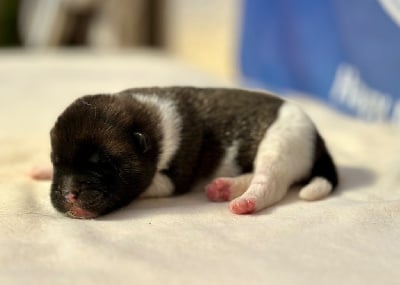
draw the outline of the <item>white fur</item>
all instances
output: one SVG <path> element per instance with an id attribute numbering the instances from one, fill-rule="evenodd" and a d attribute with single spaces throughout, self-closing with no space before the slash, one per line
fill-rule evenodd
<path id="1" fill-rule="evenodd" d="M 238 153 L 239 147 L 239 143 L 238 141 L 234 141 L 230 147 L 226 149 L 224 156 L 221 161 L 220 164 L 212 176 L 214 177 L 212 178 L 219 177 L 231 177 L 236 176 L 240 174 L 240 169 L 238 165 L 237 164 L 236 160 Z"/>
<path id="2" fill-rule="evenodd" d="M 64 181 L 63 189 L 65 189 L 69 192 L 73 190 L 74 188 L 74 181 L 73 176 L 66 176 L 65 180 Z"/>
<path id="3" fill-rule="evenodd" d="M 146 198 L 164 197 L 169 196 L 173 193 L 174 187 L 174 186 L 170 179 L 165 175 L 161 173 L 156 173 L 153 179 L 151 184 L 141 196 L 141 197 Z"/>
<path id="4" fill-rule="evenodd" d="M 333 188 L 331 183 L 324 178 L 322 177 L 316 177 L 312 179 L 310 183 L 306 185 L 301 189 L 299 193 L 299 197 L 304 200 L 311 201 L 321 199 L 329 195 Z"/>
<path id="5" fill-rule="evenodd" d="M 236 159 L 238 154 L 239 146 L 239 141 L 234 141 L 231 146 L 227 148 L 223 157 L 219 165 L 212 175 L 206 179 L 202 179 L 196 182 L 192 189 L 194 191 L 199 191 L 203 189 L 208 184 L 209 184 L 212 179 L 220 177 L 234 177 L 240 175 L 240 169 L 238 165 Z"/>
<path id="6" fill-rule="evenodd" d="M 162 133 L 162 140 L 160 143 L 161 148 L 157 165 L 157 172 L 154 177 L 151 184 L 141 196 L 146 198 L 153 197 L 161 197 L 170 196 L 173 192 L 174 186 L 170 178 L 160 172 L 162 169 L 167 169 L 171 161 L 180 145 L 182 122 L 178 112 L 176 106 L 172 100 L 155 95 L 150 95 L 132 94 L 133 98 L 145 104 L 156 108 L 160 117 L 160 130 Z"/>
<path id="7" fill-rule="evenodd" d="M 245 193 L 233 201 L 234 204 L 240 201 L 238 199 L 254 200 L 256 204 L 256 210 L 264 208 L 277 202 L 282 199 L 291 185 L 309 174 L 313 161 L 314 140 L 315 130 L 314 125 L 301 109 L 292 103 L 285 102 L 280 108 L 277 118 L 267 131 L 263 139 L 260 143 L 254 164 L 255 168 L 254 175 L 249 187 Z"/>
<path id="8" fill-rule="evenodd" d="M 156 95 L 147 95 L 133 94 L 132 96 L 139 101 L 145 104 L 155 106 L 159 113 L 161 120 L 160 125 L 162 133 L 161 150 L 160 155 L 157 166 L 157 170 L 162 170 L 168 168 L 170 162 L 173 157 L 178 149 L 180 144 L 181 130 L 181 118 L 173 101 Z"/>

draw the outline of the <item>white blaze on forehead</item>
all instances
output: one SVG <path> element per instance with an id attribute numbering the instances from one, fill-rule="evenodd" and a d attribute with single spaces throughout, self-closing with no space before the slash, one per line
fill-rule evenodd
<path id="1" fill-rule="evenodd" d="M 74 180 L 72 175 L 69 175 L 65 177 L 62 185 L 63 189 L 63 192 L 68 193 L 73 191 L 75 186 L 74 184 Z"/>
<path id="2" fill-rule="evenodd" d="M 160 143 L 160 154 L 157 166 L 157 170 L 162 170 L 167 168 L 171 160 L 179 147 L 180 143 L 182 122 L 176 106 L 172 100 L 155 95 L 150 95 L 132 94 L 132 97 L 144 104 L 154 106 L 158 110 L 160 118 L 160 129 L 162 133 L 162 140 Z"/>

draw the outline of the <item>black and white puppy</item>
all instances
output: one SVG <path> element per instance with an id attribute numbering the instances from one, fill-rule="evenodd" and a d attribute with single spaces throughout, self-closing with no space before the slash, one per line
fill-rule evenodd
<path id="1" fill-rule="evenodd" d="M 162 88 L 136 88 L 114 94 L 86 96 L 76 100 L 60 115 L 51 132 L 52 160 L 54 170 L 51 191 L 51 202 L 57 210 L 74 218 L 93 218 L 117 209 L 140 197 L 160 197 L 184 193 L 207 180 L 206 192 L 210 201 L 230 201 L 230 210 L 237 214 L 246 214 L 261 210 L 281 200 L 292 185 L 302 183 L 299 196 L 306 200 L 315 200 L 327 196 L 338 183 L 337 173 L 331 157 L 323 141 L 309 117 L 298 106 L 268 94 L 234 89 L 177 87 Z"/>

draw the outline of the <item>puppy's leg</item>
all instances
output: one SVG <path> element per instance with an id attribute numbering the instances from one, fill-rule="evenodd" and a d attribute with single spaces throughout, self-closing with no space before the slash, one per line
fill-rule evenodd
<path id="1" fill-rule="evenodd" d="M 53 175 L 53 167 L 50 165 L 46 165 L 48 166 L 40 166 L 32 168 L 28 174 L 32 179 L 37 180 L 51 180 Z"/>
<path id="2" fill-rule="evenodd" d="M 230 208 L 233 213 L 240 214 L 246 214 L 263 209 L 281 200 L 285 195 L 289 187 L 294 183 L 306 177 L 310 172 L 313 161 L 313 154 L 315 133 L 315 129 L 309 118 L 305 115 L 301 109 L 290 103 L 286 103 L 281 106 L 277 119 L 267 131 L 263 139 L 260 143 L 254 164 L 254 175 L 251 180 L 249 188 L 239 197 L 230 202 Z"/>
<path id="3" fill-rule="evenodd" d="M 241 195 L 246 191 L 249 186 L 253 176 L 252 172 L 235 177 L 221 177 L 214 179 L 211 183 L 206 186 L 206 193 L 209 200 L 216 202 L 229 201 Z"/>

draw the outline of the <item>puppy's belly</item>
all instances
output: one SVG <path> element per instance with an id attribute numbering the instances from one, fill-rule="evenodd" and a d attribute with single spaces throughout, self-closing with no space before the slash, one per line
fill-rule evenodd
<path id="1" fill-rule="evenodd" d="M 239 143 L 236 139 L 225 151 L 224 155 L 221 160 L 218 167 L 212 175 L 212 178 L 221 177 L 231 177 L 239 175 L 241 172 L 241 170 L 237 162 L 237 158 L 239 149 Z"/>
<path id="2" fill-rule="evenodd" d="M 209 177 L 201 179 L 195 182 L 195 183 L 192 187 L 192 191 L 203 191 L 206 186 L 213 180 L 220 177 L 235 177 L 241 174 L 241 169 L 237 161 L 238 152 L 240 147 L 239 141 L 235 140 L 225 151 L 223 156 L 221 160 L 220 160 L 216 169 Z M 214 168 L 214 166 L 210 164 L 210 168 Z"/>

